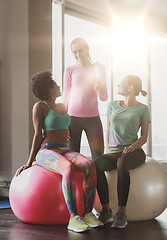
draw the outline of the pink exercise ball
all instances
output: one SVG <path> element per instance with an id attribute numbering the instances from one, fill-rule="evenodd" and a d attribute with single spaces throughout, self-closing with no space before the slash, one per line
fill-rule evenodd
<path id="1" fill-rule="evenodd" d="M 167 205 L 167 173 L 161 164 L 153 159 L 147 157 L 146 162 L 134 170 L 130 170 L 130 177 L 131 181 L 128 200 L 126 209 L 127 219 L 130 221 L 135 221 L 148 220 L 153 219 L 158 216 L 166 209 Z M 109 187 L 109 203 L 111 208 L 114 215 L 117 211 L 118 206 L 117 191 L 117 170 L 112 170 L 114 171 L 106 172 L 106 175 Z M 98 196 L 94 207 L 97 212 L 101 212 L 102 207 Z"/>
<path id="2" fill-rule="evenodd" d="M 70 215 L 67 207 L 65 202 L 62 190 L 62 176 L 54 172 L 48 170 L 40 166 L 35 163 L 33 166 L 25 170 L 18 176 L 13 178 L 10 187 L 9 194 L 9 198 L 12 210 L 18 219 L 26 223 L 39 224 L 67 224 L 69 220 Z M 75 176 L 76 190 L 76 197 L 78 212 L 81 216 L 84 211 L 83 188 L 83 176 L 81 172 L 76 172 Z"/>

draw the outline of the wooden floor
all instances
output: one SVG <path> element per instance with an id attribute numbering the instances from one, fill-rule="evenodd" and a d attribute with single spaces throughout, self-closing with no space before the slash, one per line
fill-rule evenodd
<path id="1" fill-rule="evenodd" d="M 155 219 L 150 221 L 134 222 L 129 222 L 126 229 L 116 230 L 110 228 L 110 224 L 100 228 L 92 229 L 86 233 L 75 233 L 67 230 L 66 225 L 58 225 L 54 226 L 25 224 L 19 221 L 13 214 L 11 209 L 0 209 L 0 240 L 49 240 L 53 239 L 64 240 L 86 240 L 88 239 L 103 240 L 101 239 L 110 240 L 167 240 L 167 210 Z"/>

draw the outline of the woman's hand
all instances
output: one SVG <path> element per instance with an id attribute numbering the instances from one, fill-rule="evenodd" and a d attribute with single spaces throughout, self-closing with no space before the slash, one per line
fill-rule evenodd
<path id="1" fill-rule="evenodd" d="M 132 146 L 131 146 L 124 148 L 124 149 L 122 153 L 123 154 L 129 153 L 134 151 L 136 149 Z"/>
<path id="2" fill-rule="evenodd" d="M 141 136 L 138 140 L 128 147 L 123 150 L 122 154 L 133 152 L 134 150 L 139 148 L 144 145 L 147 141 L 148 135 L 149 126 L 149 122 L 143 122 L 141 125 Z"/>
<path id="3" fill-rule="evenodd" d="M 68 128 L 67 135 L 67 140 L 70 140 L 71 139 L 70 134 L 70 132 Z"/>
<path id="4" fill-rule="evenodd" d="M 16 172 L 16 176 L 17 176 L 24 170 L 32 166 L 28 164 L 21 166 Z"/>

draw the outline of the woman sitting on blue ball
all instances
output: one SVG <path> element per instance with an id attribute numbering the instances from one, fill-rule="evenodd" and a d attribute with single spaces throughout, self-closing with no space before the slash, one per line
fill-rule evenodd
<path id="1" fill-rule="evenodd" d="M 33 123 L 35 131 L 30 154 L 27 164 L 18 169 L 16 176 L 18 175 L 25 169 L 30 167 L 35 159 L 39 165 L 49 170 L 53 171 L 62 175 L 62 188 L 64 196 L 70 215 L 70 220 L 67 228 L 76 232 L 82 232 L 87 230 L 91 227 L 96 227 L 104 224 L 101 221 L 97 219 L 91 211 L 93 206 L 96 189 L 96 171 L 94 163 L 79 153 L 70 151 L 68 147 L 69 132 L 68 129 L 70 122 L 70 117 L 67 113 L 63 104 L 59 103 L 55 103 L 56 99 L 61 95 L 60 88 L 53 79 L 52 72 L 47 70 L 37 74 L 32 77 L 31 84 L 32 90 L 34 94 L 40 101 L 36 103 L 33 108 Z M 84 203 L 85 213 L 82 219 L 77 213 L 76 198 L 76 194 L 74 178 L 76 169 L 84 174 L 83 192 L 84 190 Z"/>

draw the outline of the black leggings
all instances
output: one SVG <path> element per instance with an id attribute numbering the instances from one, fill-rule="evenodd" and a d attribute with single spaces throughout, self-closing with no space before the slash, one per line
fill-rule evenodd
<path id="1" fill-rule="evenodd" d="M 95 117 L 75 117 L 71 116 L 71 123 L 69 127 L 70 135 L 69 146 L 71 151 L 78 152 L 80 152 L 80 148 L 82 131 L 84 130 L 86 134 L 90 148 L 92 157 L 92 160 L 95 161 L 95 159 L 103 154 L 104 150 L 104 142 L 102 124 L 99 116 Z"/>
<path id="2" fill-rule="evenodd" d="M 110 171 L 116 169 L 118 170 L 117 192 L 118 194 L 118 205 L 121 206 L 126 206 L 129 192 L 130 180 L 129 170 L 135 169 L 136 168 L 145 162 L 146 156 L 143 150 L 142 149 L 138 149 L 133 152 L 125 154 L 120 153 L 122 152 L 117 153 L 105 154 L 96 159 L 95 163 L 97 172 L 97 189 L 101 203 L 101 204 L 105 204 L 109 203 L 109 190 L 107 180 L 104 171 Z"/>

